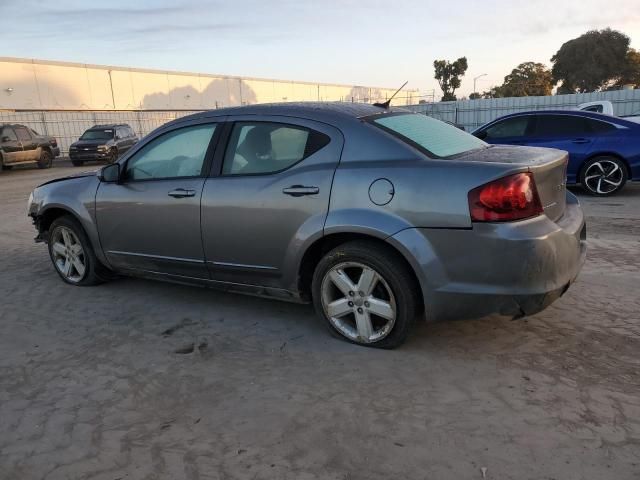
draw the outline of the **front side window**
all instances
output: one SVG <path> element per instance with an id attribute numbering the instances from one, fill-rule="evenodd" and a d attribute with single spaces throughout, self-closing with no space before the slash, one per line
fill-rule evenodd
<path id="1" fill-rule="evenodd" d="M 415 114 L 393 114 L 385 116 L 372 118 L 371 123 L 389 132 L 407 143 L 438 157 L 448 157 L 488 146 L 485 142 L 455 127 L 425 115 Z"/>
<path id="2" fill-rule="evenodd" d="M 563 115 L 539 115 L 536 124 L 536 134 L 540 136 L 568 136 L 584 134 L 587 130 L 587 124 L 585 118 L 577 116 Z"/>
<path id="3" fill-rule="evenodd" d="M 125 175 L 126 180 L 146 180 L 185 177 L 196 177 L 202 175 L 205 158 L 207 151 L 216 127 L 214 123 L 176 129 L 152 140 L 134 155 L 126 164 Z"/>
<path id="4" fill-rule="evenodd" d="M 485 130 L 487 139 L 496 139 L 514 137 L 522 137 L 526 135 L 530 117 L 528 116 L 518 116 L 503 120 L 491 126 Z"/>
<path id="5" fill-rule="evenodd" d="M 223 167 L 223 175 L 268 174 L 284 170 L 315 153 L 329 143 L 329 137 L 321 133 L 302 127 L 286 124 L 263 122 L 237 122 L 234 126 L 224 160 Z"/>
<path id="6" fill-rule="evenodd" d="M 8 141 L 16 141 L 18 140 L 16 135 L 13 129 L 5 127 L 2 131 L 2 138 L 7 137 L 8 137 Z"/>
<path id="7" fill-rule="evenodd" d="M 14 129 L 17 136 L 20 141 L 29 141 L 32 139 L 31 135 L 27 129 L 28 128 L 22 127 L 18 127 Z"/>

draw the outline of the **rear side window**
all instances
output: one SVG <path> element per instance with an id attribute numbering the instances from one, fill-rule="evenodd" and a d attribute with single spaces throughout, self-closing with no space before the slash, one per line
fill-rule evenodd
<path id="1" fill-rule="evenodd" d="M 536 134 L 540 136 L 567 136 L 583 134 L 587 131 L 587 123 L 583 117 L 566 115 L 538 115 L 536 125 Z"/>
<path id="2" fill-rule="evenodd" d="M 381 117 L 373 117 L 371 123 L 385 130 L 409 144 L 431 155 L 438 157 L 448 157 L 484 147 L 488 145 L 481 140 L 455 127 L 425 115 L 415 114 L 392 114 Z"/>
<path id="3" fill-rule="evenodd" d="M 531 118 L 530 116 L 519 116 L 515 117 L 512 117 L 496 123 L 485 130 L 487 139 L 495 139 L 513 137 L 523 137 L 527 135 L 529 123 Z"/>
<path id="4" fill-rule="evenodd" d="M 592 119 L 586 119 L 587 124 L 590 131 L 596 133 L 603 133 L 616 130 L 615 126 L 606 122 L 604 122 Z"/>
<path id="5" fill-rule="evenodd" d="M 224 160 L 223 167 L 223 175 L 234 175 L 269 174 L 284 170 L 315 153 L 328 144 L 331 139 L 326 135 L 307 128 L 286 124 L 266 122 L 237 122 L 234 126 Z"/>

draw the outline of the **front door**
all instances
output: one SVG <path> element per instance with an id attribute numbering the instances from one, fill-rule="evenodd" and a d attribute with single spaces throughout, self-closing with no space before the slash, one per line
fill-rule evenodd
<path id="1" fill-rule="evenodd" d="M 291 280 L 284 277 L 293 254 L 302 242 L 311 235 L 322 232 L 328 209 L 333 175 L 339 161 L 343 143 L 342 134 L 337 130 L 324 124 L 287 117 L 263 117 L 258 121 L 253 117 L 236 117 L 229 131 L 228 143 L 224 156 L 218 159 L 218 176 L 212 176 L 205 184 L 202 205 L 202 224 L 205 255 L 213 280 L 288 289 Z"/>
<path id="2" fill-rule="evenodd" d="M 17 137 L 14 131 L 11 127 L 4 127 L 0 133 L 0 145 L 2 152 L 3 164 L 9 165 L 20 161 L 22 153 L 22 146 Z"/>
<path id="3" fill-rule="evenodd" d="M 25 162 L 29 161 L 37 161 L 39 158 L 38 151 L 38 147 L 35 141 L 30 132 L 26 127 L 22 126 L 13 127 L 17 136 L 22 145 L 22 151 L 21 155 L 20 160 Z"/>
<path id="4" fill-rule="evenodd" d="M 101 183 L 96 196 L 96 214 L 101 246 L 111 266 L 117 270 L 133 270 L 197 278 L 208 278 L 201 238 L 200 221 L 200 202 L 206 176 L 209 172 L 219 130 L 216 123 L 200 123 L 159 133 L 121 163 L 122 170 L 120 183 Z"/>

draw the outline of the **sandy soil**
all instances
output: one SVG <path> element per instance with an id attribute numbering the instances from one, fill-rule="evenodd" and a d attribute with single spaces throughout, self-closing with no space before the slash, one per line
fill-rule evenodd
<path id="1" fill-rule="evenodd" d="M 55 275 L 44 247 L 33 243 L 34 230 L 25 216 L 26 198 L 34 185 L 73 170 L 61 164 L 50 171 L 24 169 L 0 173 L 0 462 L 0 479 L 356 479 L 640 479 L 640 185 L 629 186 L 622 195 L 601 200 L 580 196 L 588 216 L 589 252 L 584 271 L 566 295 L 543 313 L 517 322 L 498 318 L 417 326 L 406 346 L 391 352 L 356 347 L 329 337 L 310 307 L 129 278 L 92 288 L 68 287 Z"/>

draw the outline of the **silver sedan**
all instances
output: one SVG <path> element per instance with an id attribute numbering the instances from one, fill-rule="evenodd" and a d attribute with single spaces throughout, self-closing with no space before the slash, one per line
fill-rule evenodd
<path id="1" fill-rule="evenodd" d="M 149 134 L 115 163 L 99 170 L 52 181 L 33 190 L 27 210 L 38 231 L 37 240 L 47 242 L 54 269 L 66 283 L 79 286 L 94 285 L 121 275 L 142 276 L 314 304 L 331 333 L 360 345 L 391 348 L 403 343 L 416 316 L 431 320 L 479 317 L 493 313 L 517 317 L 537 313 L 563 294 L 577 275 L 585 258 L 585 223 L 578 201 L 565 187 L 566 152 L 549 149 L 491 146 L 463 131 L 432 118 L 385 106 L 313 103 L 247 106 L 206 112 L 176 120 Z"/>

